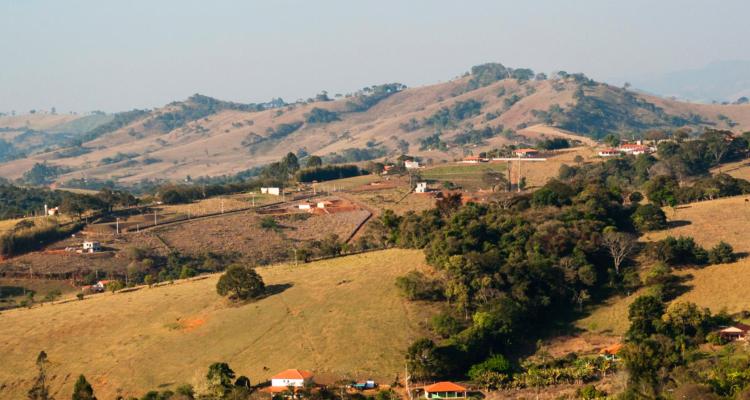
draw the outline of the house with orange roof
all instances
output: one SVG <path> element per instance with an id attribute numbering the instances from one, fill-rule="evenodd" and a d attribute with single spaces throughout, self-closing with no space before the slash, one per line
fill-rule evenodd
<path id="1" fill-rule="evenodd" d="M 539 151 L 535 149 L 529 148 L 520 148 L 522 149 L 518 149 L 514 150 L 513 154 L 517 157 L 522 158 L 529 158 L 538 157 L 539 155 Z"/>
<path id="2" fill-rule="evenodd" d="M 429 385 L 423 388 L 426 399 L 452 399 L 467 398 L 467 388 L 452 382 L 444 381 Z"/>
<path id="3" fill-rule="evenodd" d="M 617 360 L 617 357 L 623 347 L 623 343 L 618 343 L 611 345 L 600 350 L 599 355 L 609 360 Z"/>
<path id="4" fill-rule="evenodd" d="M 282 392 L 288 390 L 288 388 L 292 387 L 296 388 L 303 387 L 313 384 L 313 374 L 309 371 L 294 369 L 288 369 L 271 377 L 271 384 L 270 391 L 275 392 Z"/>
<path id="5" fill-rule="evenodd" d="M 621 153 L 618 149 L 608 148 L 607 149 L 603 149 L 598 152 L 598 156 L 601 157 L 616 157 L 621 155 Z"/>

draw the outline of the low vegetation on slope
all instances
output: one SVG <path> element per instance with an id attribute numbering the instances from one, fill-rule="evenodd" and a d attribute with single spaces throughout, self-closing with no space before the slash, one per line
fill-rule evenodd
<path id="1" fill-rule="evenodd" d="M 393 283 L 396 277 L 422 265 L 423 257 L 419 251 L 389 250 L 296 266 L 282 265 L 257 269 L 273 294 L 258 301 L 237 306 L 229 303 L 216 293 L 217 275 L 202 280 L 115 294 L 108 293 L 69 303 L 2 313 L 0 322 L 5 328 L 2 344 L 3 364 L 0 368 L 0 397 L 15 398 L 24 396 L 35 376 L 34 360 L 41 349 L 47 353 L 50 361 L 49 382 L 57 399 L 67 396 L 78 374 L 86 374 L 100 398 L 114 398 L 115 394 L 142 396 L 147 390 L 175 386 L 200 379 L 208 365 L 217 361 L 228 362 L 235 371 L 250 378 L 254 384 L 267 380 L 274 373 L 290 368 L 308 369 L 315 372 L 319 380 L 356 379 L 372 378 L 387 382 L 403 369 L 403 352 L 411 341 L 422 333 L 420 326 L 430 312 L 401 300 Z"/>

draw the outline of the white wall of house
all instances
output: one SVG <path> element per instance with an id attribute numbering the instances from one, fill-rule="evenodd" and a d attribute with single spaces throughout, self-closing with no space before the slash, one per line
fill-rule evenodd
<path id="1" fill-rule="evenodd" d="M 291 386 L 296 387 L 301 387 L 305 385 L 305 380 L 301 379 L 272 379 L 272 383 L 271 386 L 276 387 L 287 387 Z"/>

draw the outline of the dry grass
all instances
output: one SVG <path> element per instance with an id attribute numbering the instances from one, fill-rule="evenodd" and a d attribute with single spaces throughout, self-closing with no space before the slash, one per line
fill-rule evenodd
<path id="1" fill-rule="evenodd" d="M 733 177 L 748 180 L 750 180 L 750 160 L 743 160 L 735 162 L 724 164 L 714 168 L 710 170 L 712 174 L 722 173 L 726 173 Z"/>
<path id="2" fill-rule="evenodd" d="M 677 207 L 676 212 L 665 207 L 670 222 L 679 226 L 662 231 L 649 233 L 640 238 L 645 241 L 653 241 L 662 239 L 667 236 L 690 236 L 703 246 L 709 248 L 722 240 L 730 243 L 737 252 L 750 252 L 750 237 L 746 228 L 750 220 L 750 205 L 745 204 L 744 196 L 688 204 Z M 732 313 L 750 309 L 750 298 L 745 294 L 750 286 L 750 259 L 744 258 L 735 263 L 709 266 L 701 269 L 687 269 L 676 272 L 681 275 L 692 275 L 685 283 L 690 290 L 673 301 L 691 301 L 702 307 L 709 307 L 714 313 L 724 309 Z M 627 315 L 629 306 L 638 294 L 627 297 L 613 299 L 593 310 L 589 316 L 578 321 L 577 325 L 583 329 L 602 333 L 622 334 L 628 327 Z"/>
<path id="3" fill-rule="evenodd" d="M 681 225 L 667 230 L 649 233 L 643 236 L 645 241 L 659 240 L 669 235 L 674 236 L 691 236 L 701 245 L 708 248 L 723 240 L 732 245 L 736 251 L 746 252 L 750 251 L 750 236 L 747 229 L 750 223 L 750 204 L 744 200 L 750 196 L 739 196 L 695 203 L 679 206 L 675 209 L 665 208 L 664 210 L 671 224 Z"/>
<path id="4" fill-rule="evenodd" d="M 210 362 L 225 361 L 239 374 L 249 376 L 252 382 L 261 382 L 277 371 L 288 368 L 310 369 L 319 377 L 331 379 L 372 377 L 381 381 L 390 380 L 403 369 L 403 351 L 412 340 L 423 334 L 419 326 L 429 315 L 426 309 L 400 298 L 393 283 L 396 277 L 424 264 L 422 252 L 410 250 L 388 250 L 292 267 L 281 265 L 259 269 L 267 285 L 286 285 L 282 292 L 256 302 L 237 306 L 229 304 L 215 293 L 217 277 L 125 293 L 96 295 L 80 301 L 0 313 L 0 353 L 4 354 L 0 372 L 0 398 L 19 398 L 24 396 L 35 374 L 34 361 L 39 351 L 45 349 L 51 362 L 49 374 L 53 393 L 57 398 L 68 397 L 75 379 L 81 372 L 91 381 L 99 398 L 113 398 L 119 389 L 124 396 L 141 395 L 148 389 L 172 387 L 181 383 L 196 383 L 194 379 L 204 374 Z"/>

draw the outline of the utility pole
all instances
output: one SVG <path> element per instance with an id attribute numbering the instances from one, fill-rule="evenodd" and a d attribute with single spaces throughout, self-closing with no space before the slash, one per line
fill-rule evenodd
<path id="1" fill-rule="evenodd" d="M 157 224 L 157 212 L 155 208 L 154 210 L 154 226 L 158 225 Z"/>
<path id="2" fill-rule="evenodd" d="M 118 216 L 116 219 L 116 234 L 118 235 L 120 234 L 119 227 L 119 223 L 120 219 Z"/>
<path id="3" fill-rule="evenodd" d="M 409 362 L 405 363 L 405 377 L 404 377 L 407 394 L 410 400 L 413 400 L 413 396 L 410 387 L 410 377 L 408 369 L 408 363 Z"/>

